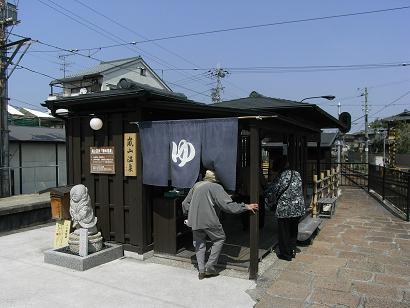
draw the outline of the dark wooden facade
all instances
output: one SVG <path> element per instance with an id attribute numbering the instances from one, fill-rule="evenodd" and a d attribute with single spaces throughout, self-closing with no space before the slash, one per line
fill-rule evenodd
<path id="1" fill-rule="evenodd" d="M 261 139 L 267 136 L 287 143 L 291 165 L 305 175 L 306 165 L 307 141 L 320 141 L 320 122 L 313 126 L 311 121 L 307 124 L 299 120 L 294 121 L 291 116 L 278 116 L 271 110 L 265 110 L 224 108 L 195 103 L 181 96 L 148 89 L 133 89 L 127 90 L 110 91 L 60 99 L 55 101 L 46 101 L 45 105 L 57 116 L 56 109 L 67 108 L 70 112 L 64 118 L 66 122 L 68 184 L 82 183 L 87 186 L 94 205 L 99 227 L 105 240 L 122 243 L 127 250 L 143 253 L 153 248 L 153 198 L 162 194 L 167 189 L 142 185 L 142 166 L 141 147 L 137 136 L 137 177 L 124 176 L 123 147 L 124 133 L 138 133 L 137 122 L 141 121 L 227 117 L 240 117 L 240 130 L 244 129 L 250 132 L 249 152 L 251 176 L 250 181 L 250 197 L 252 202 L 259 202 L 258 177 L 260 162 Z M 94 146 L 115 146 L 115 174 L 90 174 L 90 149 Z M 251 265 L 250 276 L 255 278 L 257 274 L 258 254 L 257 256 L 258 238 L 257 214 L 251 217 Z M 93 115 L 103 120 L 103 128 L 98 131 L 93 131 L 88 124 Z"/>
<path id="2" fill-rule="evenodd" d="M 141 172 L 135 177 L 124 177 L 123 148 L 123 134 L 137 132 L 137 126 L 130 123 L 141 120 L 138 111 L 131 111 L 123 112 L 107 113 L 98 115 L 103 121 L 103 128 L 98 131 L 93 131 L 89 124 L 90 117 L 72 117 L 67 120 L 68 176 L 68 183 L 73 184 L 82 183 L 88 187 L 90 196 L 94 205 L 99 227 L 105 240 L 113 241 L 125 244 L 128 249 L 141 253 L 149 249 L 152 243 L 151 228 L 151 205 L 146 198 L 149 189 L 143 187 L 142 182 Z M 90 149 L 94 146 L 115 146 L 115 174 L 98 174 L 90 173 Z M 137 155 L 137 170 L 142 170 L 141 155 Z M 138 143 L 137 148 L 141 148 Z"/>

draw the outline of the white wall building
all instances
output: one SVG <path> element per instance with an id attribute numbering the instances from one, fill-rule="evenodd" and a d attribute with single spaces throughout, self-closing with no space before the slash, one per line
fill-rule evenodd
<path id="1" fill-rule="evenodd" d="M 172 91 L 165 83 L 148 65 L 141 57 L 135 57 L 131 58 L 101 62 L 99 65 L 71 75 L 67 77 L 55 80 L 50 83 L 51 89 L 51 93 L 49 99 L 53 99 L 53 97 L 61 95 L 66 96 L 71 96 L 103 91 L 109 90 L 116 87 L 117 84 L 121 78 L 126 78 L 138 83 L 146 85 L 163 90 Z M 53 87 L 60 84 L 63 88 L 63 93 L 55 93 Z"/>
<path id="2" fill-rule="evenodd" d="M 17 126 L 9 125 L 9 147 L 11 178 L 11 191 L 13 195 L 33 193 L 52 187 L 59 186 L 67 184 L 65 133 L 64 129 L 58 128 Z"/>

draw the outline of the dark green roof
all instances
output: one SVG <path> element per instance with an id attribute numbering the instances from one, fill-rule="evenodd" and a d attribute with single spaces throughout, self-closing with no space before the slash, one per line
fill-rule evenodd
<path id="1" fill-rule="evenodd" d="M 264 96 L 255 91 L 250 93 L 249 97 L 231 100 L 213 104 L 215 106 L 227 107 L 245 109 L 257 109 L 284 108 L 305 106 L 311 104 L 297 102 L 295 101 L 283 99 L 275 98 Z"/>
<path id="2" fill-rule="evenodd" d="M 301 122 L 307 122 L 319 128 L 337 128 L 341 129 L 345 127 L 341 122 L 316 105 L 307 103 L 283 99 L 268 97 L 260 94 L 253 90 L 248 97 L 212 104 L 212 106 L 230 108 L 252 110 L 256 112 L 268 111 L 294 119 Z"/>

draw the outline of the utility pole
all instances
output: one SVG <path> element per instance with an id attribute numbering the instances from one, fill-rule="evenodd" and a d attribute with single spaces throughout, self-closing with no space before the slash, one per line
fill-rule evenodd
<path id="1" fill-rule="evenodd" d="M 365 99 L 364 103 L 365 121 L 365 161 L 367 165 L 369 161 L 369 145 L 368 126 L 368 94 L 367 87 L 365 87 L 364 92 L 364 99 Z"/>
<path id="2" fill-rule="evenodd" d="M 222 85 L 222 78 L 225 78 L 228 73 L 229 75 L 228 71 L 224 69 L 219 67 L 219 65 L 218 64 L 217 68 L 209 71 L 211 77 L 216 78 L 216 87 L 211 89 L 211 95 L 212 101 L 213 103 L 217 103 L 221 102 L 221 95 L 223 91 L 224 87 Z"/>
<path id="3" fill-rule="evenodd" d="M 9 147 L 8 112 L 8 88 L 7 86 L 8 80 L 30 45 L 29 46 L 30 39 L 26 38 L 15 42 L 7 43 L 6 32 L 7 27 L 18 24 L 17 15 L 17 9 L 15 5 L 8 3 L 4 0 L 0 0 L 0 182 L 1 188 L 0 193 L 0 197 L 4 197 L 9 196 L 11 192 L 10 188 L 11 184 L 10 179 L 11 174 L 9 166 Z M 26 45 L 26 48 L 15 63 L 13 61 L 18 52 L 23 45 Z M 8 48 L 15 46 L 13 53 L 9 56 L 7 55 Z M 7 74 L 7 69 L 12 64 L 15 64 L 11 71 Z"/>

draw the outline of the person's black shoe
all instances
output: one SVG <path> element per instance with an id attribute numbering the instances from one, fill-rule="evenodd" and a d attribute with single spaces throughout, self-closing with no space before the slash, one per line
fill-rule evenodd
<path id="1" fill-rule="evenodd" d="M 214 269 L 206 269 L 205 273 L 205 277 L 214 277 L 219 275 L 219 273 Z"/>
<path id="2" fill-rule="evenodd" d="M 277 257 L 282 260 L 291 261 L 292 259 L 293 258 L 289 256 L 285 256 L 281 254 L 278 254 Z"/>
<path id="3" fill-rule="evenodd" d="M 200 272 L 198 275 L 198 279 L 201 280 L 205 278 L 206 276 L 204 272 Z"/>
<path id="4" fill-rule="evenodd" d="M 292 251 L 292 258 L 295 258 L 297 253 L 300 253 L 302 251 L 300 249 L 296 247 L 295 250 Z"/>

